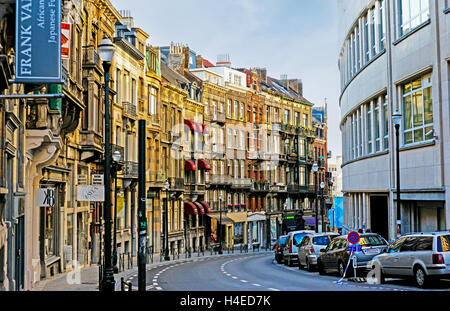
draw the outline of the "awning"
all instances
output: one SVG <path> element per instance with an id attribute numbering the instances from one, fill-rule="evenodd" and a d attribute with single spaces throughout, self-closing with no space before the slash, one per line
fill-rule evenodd
<path id="1" fill-rule="evenodd" d="M 199 214 L 204 215 L 205 213 L 203 206 L 198 202 L 194 202 L 195 206 L 196 205 L 199 212 Z"/>
<path id="2" fill-rule="evenodd" d="M 213 169 L 211 167 L 206 161 L 206 160 L 199 159 L 197 162 L 198 162 L 198 168 L 200 169 L 204 169 L 208 171 Z"/>
<path id="3" fill-rule="evenodd" d="M 206 214 L 209 214 L 211 211 L 209 204 L 207 202 L 201 201 L 203 202 L 200 202 L 203 206 Z"/>
<path id="4" fill-rule="evenodd" d="M 190 160 L 185 160 L 185 170 L 188 171 L 195 171 L 196 169 L 194 162 Z"/>
<path id="5" fill-rule="evenodd" d="M 184 124 L 188 126 L 190 130 L 194 130 L 194 122 L 189 120 L 184 120 Z"/>
<path id="6" fill-rule="evenodd" d="M 185 215 L 198 215 L 197 209 L 196 205 L 191 202 L 184 202 L 184 211 Z"/>
<path id="7" fill-rule="evenodd" d="M 247 222 L 256 221 L 264 221 L 266 220 L 266 216 L 261 214 L 255 214 L 247 217 Z"/>
<path id="8" fill-rule="evenodd" d="M 201 123 L 194 122 L 194 127 L 195 131 L 203 133 L 203 127 Z"/>
<path id="9" fill-rule="evenodd" d="M 232 225 L 233 223 L 232 219 L 231 219 L 224 214 L 226 213 L 222 213 L 222 215 L 221 220 L 220 217 L 220 213 L 216 213 L 212 214 L 208 214 L 208 215 L 211 219 L 215 219 L 216 220 L 220 223 L 220 220 L 222 221 L 222 224 L 228 224 Z"/>
<path id="10" fill-rule="evenodd" d="M 228 213 L 227 216 L 232 219 L 234 223 L 245 222 L 247 221 L 247 213 L 245 212 L 236 212 L 234 213 Z"/>
<path id="11" fill-rule="evenodd" d="M 206 124 L 202 124 L 203 129 L 203 133 L 205 134 L 209 134 L 210 132 L 209 133 L 209 128 Z"/>

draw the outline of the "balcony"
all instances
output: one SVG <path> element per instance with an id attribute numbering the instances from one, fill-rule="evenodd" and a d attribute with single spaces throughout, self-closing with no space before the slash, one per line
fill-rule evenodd
<path id="1" fill-rule="evenodd" d="M 278 192 L 282 193 L 287 192 L 287 186 L 285 184 L 281 183 L 276 183 L 271 186 L 271 191 L 274 192 Z"/>
<path id="2" fill-rule="evenodd" d="M 97 66 L 101 68 L 102 68 L 102 62 L 97 52 L 94 47 L 95 46 L 85 46 L 87 47 L 83 47 L 83 66 L 88 67 L 92 67 Z"/>
<path id="3" fill-rule="evenodd" d="M 123 112 L 124 116 L 134 119 L 138 118 L 137 117 L 137 110 L 136 105 L 135 105 L 131 103 L 125 102 L 123 104 Z"/>
<path id="4" fill-rule="evenodd" d="M 127 161 L 125 161 L 122 171 L 124 178 L 138 178 L 139 170 L 139 166 L 137 162 Z"/>
<path id="5" fill-rule="evenodd" d="M 212 185 L 230 185 L 232 184 L 232 180 L 231 176 L 227 175 L 221 175 L 216 174 L 212 175 L 209 175 L 209 183 Z"/>
<path id="6" fill-rule="evenodd" d="M 295 193 L 299 193 L 300 191 L 300 186 L 297 184 L 291 184 L 287 186 L 287 192 L 292 194 Z"/>
<path id="7" fill-rule="evenodd" d="M 288 162 L 292 163 L 297 162 L 298 158 L 297 154 L 295 153 L 289 153 L 287 156 L 287 158 Z"/>
<path id="8" fill-rule="evenodd" d="M 226 121 L 225 113 L 221 112 L 216 112 L 218 113 L 213 113 L 211 117 L 211 121 L 213 122 L 220 123 L 225 123 Z"/>
<path id="9" fill-rule="evenodd" d="M 188 184 L 184 184 L 184 189 L 185 193 L 196 194 L 204 194 L 206 188 L 205 184 L 189 183 Z"/>
<path id="10" fill-rule="evenodd" d="M 256 151 L 247 151 L 247 159 L 250 160 L 257 160 L 258 158 L 258 152 Z"/>
<path id="11" fill-rule="evenodd" d="M 269 154 L 263 151 L 258 151 L 258 159 L 261 160 L 268 160 L 269 158 Z"/>
<path id="12" fill-rule="evenodd" d="M 251 189 L 252 185 L 252 179 L 248 178 L 232 178 L 232 188 L 235 189 Z"/>
<path id="13" fill-rule="evenodd" d="M 252 187 L 251 190 L 255 192 L 269 192 L 270 190 L 270 185 L 268 183 L 264 182 L 257 182 L 257 181 L 252 183 Z"/>
<path id="14" fill-rule="evenodd" d="M 169 177 L 168 181 L 169 181 L 170 186 L 170 190 L 175 191 L 184 191 L 184 179 L 182 178 Z"/>

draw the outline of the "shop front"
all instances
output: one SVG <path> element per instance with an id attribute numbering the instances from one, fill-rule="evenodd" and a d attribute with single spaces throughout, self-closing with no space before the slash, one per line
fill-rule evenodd
<path id="1" fill-rule="evenodd" d="M 248 243 L 248 249 L 256 249 L 261 248 L 266 246 L 266 241 L 264 233 L 266 232 L 266 227 L 265 225 L 266 221 L 266 217 L 264 213 L 253 213 L 248 215 L 247 219 L 248 229 L 248 235 L 247 239 Z"/>
<path id="2" fill-rule="evenodd" d="M 232 247 L 236 247 L 243 246 L 247 244 L 247 212 L 236 212 L 232 213 L 227 213 L 227 217 L 229 217 L 233 222 Z"/>

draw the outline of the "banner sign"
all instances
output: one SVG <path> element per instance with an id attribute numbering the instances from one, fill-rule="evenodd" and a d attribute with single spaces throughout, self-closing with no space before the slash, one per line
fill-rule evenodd
<path id="1" fill-rule="evenodd" d="M 69 23 L 61 23 L 61 57 L 64 59 L 70 59 L 70 53 L 71 33 L 71 24 Z"/>
<path id="2" fill-rule="evenodd" d="M 90 185 L 80 186 L 81 185 L 77 186 L 77 200 L 80 201 L 104 201 L 104 186 L 94 185 Z"/>
<path id="3" fill-rule="evenodd" d="M 37 189 L 36 190 L 36 205 L 39 207 L 53 207 L 55 204 L 55 188 L 39 188 Z"/>
<path id="4" fill-rule="evenodd" d="M 16 82 L 21 83 L 62 83 L 61 64 L 61 0 L 16 0 L 16 7 Z"/>

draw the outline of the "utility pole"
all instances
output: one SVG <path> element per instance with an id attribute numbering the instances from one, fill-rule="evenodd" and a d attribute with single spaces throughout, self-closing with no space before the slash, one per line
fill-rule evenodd
<path id="1" fill-rule="evenodd" d="M 146 271 L 145 267 L 146 263 L 146 256 L 145 241 L 147 233 L 147 221 L 145 213 L 146 205 L 145 173 L 146 153 L 146 120 L 139 120 L 139 140 L 138 144 L 139 148 L 138 155 L 139 160 L 138 167 L 139 171 L 138 176 L 138 195 L 139 199 L 138 210 L 138 291 L 146 291 Z"/>

